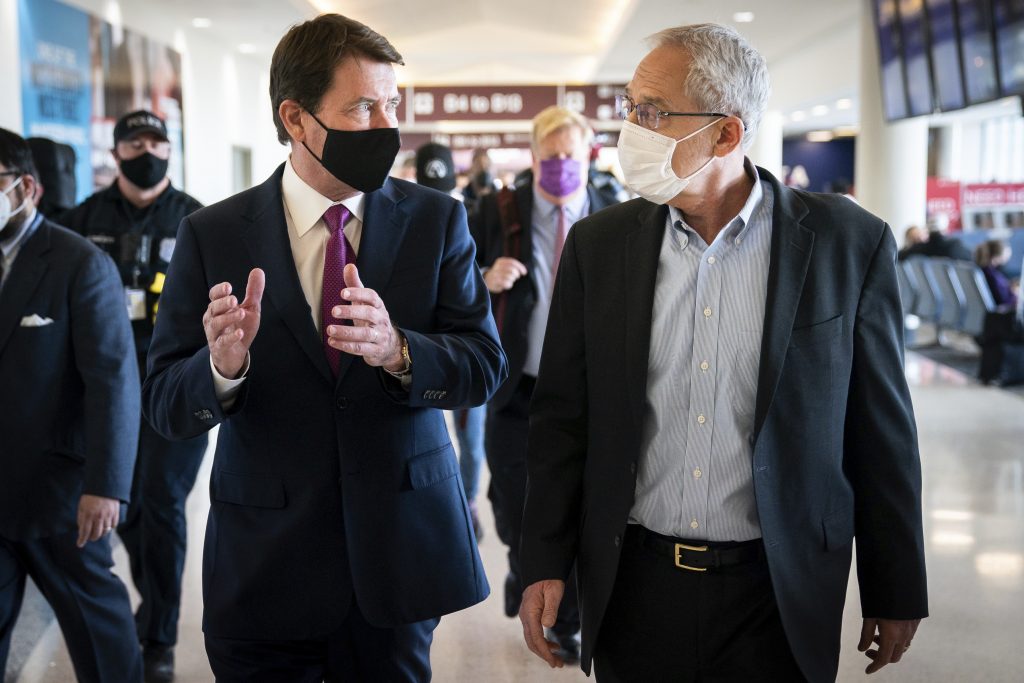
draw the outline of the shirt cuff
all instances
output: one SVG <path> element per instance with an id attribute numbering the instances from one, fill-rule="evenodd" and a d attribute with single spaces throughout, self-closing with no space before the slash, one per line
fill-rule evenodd
<path id="1" fill-rule="evenodd" d="M 247 352 L 240 377 L 236 379 L 230 379 L 226 378 L 216 369 L 211 355 L 210 364 L 216 397 L 221 405 L 222 409 L 227 410 L 232 406 L 247 376 L 250 366 L 250 356 Z"/>

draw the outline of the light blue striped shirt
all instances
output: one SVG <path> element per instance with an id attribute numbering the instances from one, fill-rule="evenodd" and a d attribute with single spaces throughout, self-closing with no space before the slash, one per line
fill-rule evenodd
<path id="1" fill-rule="evenodd" d="M 629 520 L 658 533 L 683 538 L 716 541 L 745 541 L 761 537 L 751 469 L 755 403 L 768 278 L 774 197 L 770 184 L 760 179 L 749 161 L 746 168 L 756 180 L 742 211 L 721 231 L 710 246 L 684 222 L 682 213 L 671 206 L 660 254 L 653 306 L 644 437 L 637 478 L 636 497 Z"/>

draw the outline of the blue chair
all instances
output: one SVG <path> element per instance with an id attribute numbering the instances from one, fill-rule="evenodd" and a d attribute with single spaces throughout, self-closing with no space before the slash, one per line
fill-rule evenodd
<path id="1" fill-rule="evenodd" d="M 986 315 L 996 309 L 995 304 L 988 285 L 981 270 L 976 265 L 965 262 L 956 262 L 953 267 L 964 295 L 965 309 L 962 324 L 963 331 L 975 337 L 980 337 L 984 329 Z"/>
<path id="2" fill-rule="evenodd" d="M 927 257 L 914 256 L 907 260 L 908 267 L 913 273 L 918 284 L 913 313 L 923 321 L 937 324 L 941 303 L 941 293 L 934 278 L 930 278 L 925 267 Z"/>
<path id="3" fill-rule="evenodd" d="M 960 287 L 959 282 L 954 270 L 954 261 L 944 258 L 933 257 L 928 259 L 925 263 L 926 272 L 930 273 L 940 292 L 941 304 L 936 323 L 942 328 L 953 330 L 962 330 L 962 320 L 965 309 L 964 295 Z"/>

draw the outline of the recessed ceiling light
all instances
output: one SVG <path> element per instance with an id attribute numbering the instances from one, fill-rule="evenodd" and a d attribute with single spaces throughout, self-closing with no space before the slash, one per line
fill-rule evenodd
<path id="1" fill-rule="evenodd" d="M 734 13 L 733 18 L 735 22 L 740 23 L 749 23 L 754 21 L 755 16 L 753 12 L 746 11 L 744 12 L 738 12 Z"/>
<path id="2" fill-rule="evenodd" d="M 192 20 L 192 25 L 196 28 L 204 29 L 212 26 L 212 20 L 208 18 L 204 17 L 197 17 Z"/>
<path id="3" fill-rule="evenodd" d="M 826 105 L 817 105 L 811 109 L 812 116 L 823 116 L 829 113 L 829 107 Z"/>
<path id="4" fill-rule="evenodd" d="M 238 51 L 244 54 L 252 54 L 256 52 L 256 47 L 253 45 L 248 43 L 245 43 L 238 45 Z"/>
<path id="5" fill-rule="evenodd" d="M 792 121 L 796 122 L 803 121 L 807 118 L 807 113 L 801 110 L 799 110 L 791 113 L 790 117 Z"/>
<path id="6" fill-rule="evenodd" d="M 836 101 L 835 106 L 837 110 L 846 110 L 851 108 L 853 103 L 850 98 L 843 98 Z"/>
<path id="7" fill-rule="evenodd" d="M 830 131 L 821 130 L 823 131 L 815 131 L 809 132 L 806 136 L 807 141 L 812 142 L 828 142 L 834 140 L 834 134 Z"/>

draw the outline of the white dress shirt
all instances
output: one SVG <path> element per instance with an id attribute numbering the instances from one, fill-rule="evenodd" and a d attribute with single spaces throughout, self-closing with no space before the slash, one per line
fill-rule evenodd
<path id="1" fill-rule="evenodd" d="M 330 234 L 322 215 L 334 204 L 343 204 L 352 215 L 344 227 L 344 231 L 355 253 L 358 254 L 362 233 L 365 195 L 360 193 L 336 203 L 324 196 L 301 179 L 295 171 L 289 158 L 285 165 L 282 181 L 282 194 L 290 247 L 302 290 L 310 309 L 315 328 L 320 331 L 324 255 Z M 225 408 L 229 407 L 244 381 L 249 368 L 248 356 L 241 376 L 234 380 L 223 377 L 214 367 L 211 356 L 211 366 L 217 398 Z"/>

